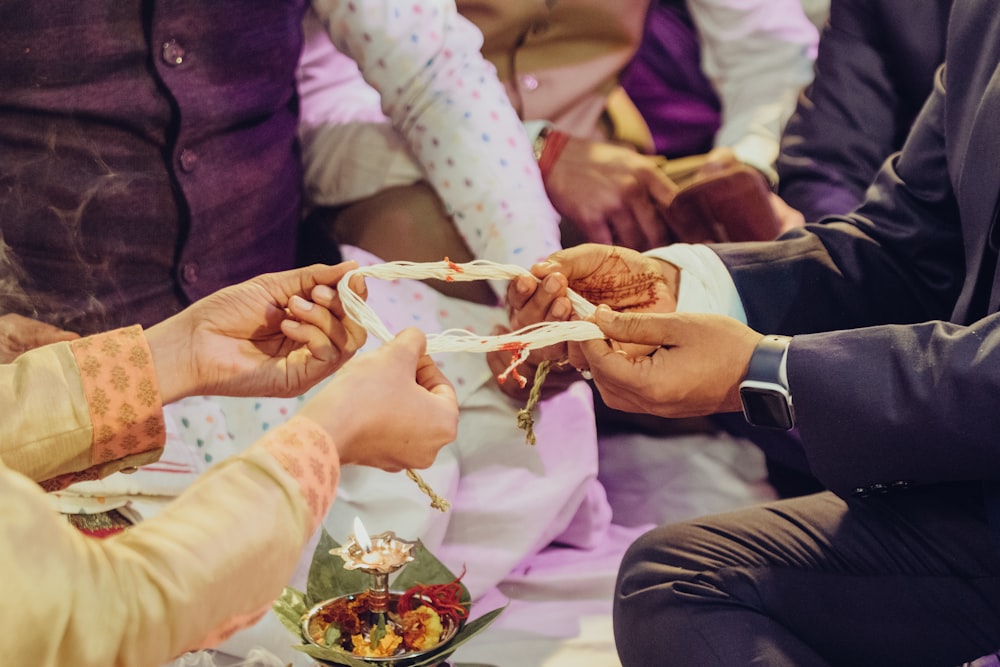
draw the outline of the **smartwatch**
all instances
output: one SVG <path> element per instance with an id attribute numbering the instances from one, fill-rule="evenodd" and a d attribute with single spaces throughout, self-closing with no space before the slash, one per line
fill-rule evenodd
<path id="1" fill-rule="evenodd" d="M 791 337 L 775 335 L 768 335 L 761 340 L 753 352 L 746 375 L 739 387 L 744 416 L 748 423 L 755 426 L 774 429 L 787 430 L 791 429 L 795 423 L 793 406 L 784 369 L 785 361 Z"/>

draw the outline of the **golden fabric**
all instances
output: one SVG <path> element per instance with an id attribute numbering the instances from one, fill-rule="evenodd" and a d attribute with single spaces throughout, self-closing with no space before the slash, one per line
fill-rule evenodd
<path id="1" fill-rule="evenodd" d="M 649 0 L 621 0 L 613 4 L 603 0 L 559 0 L 554 3 L 541 0 L 457 0 L 460 13 L 479 27 L 484 36 L 483 55 L 495 65 L 513 104 L 523 120 L 548 120 L 561 130 L 577 136 L 598 140 L 614 139 L 634 142 L 642 149 L 651 148 L 652 143 L 645 123 L 618 83 L 619 74 L 638 49 L 642 37 Z"/>
<path id="2" fill-rule="evenodd" d="M 80 374 L 69 346 L 61 343 L 24 354 L 14 365 L 0 367 L 0 514 L 0 571 L 4 571 L 4 600 L 0 607 L 0 651 L 5 663 L 38 667 L 133 665 L 158 666 L 185 651 L 206 645 L 258 617 L 281 591 L 293 571 L 306 540 L 330 504 L 339 472 L 336 453 L 328 434 L 302 416 L 273 431 L 243 454 L 219 463 L 154 518 L 104 540 L 82 535 L 54 512 L 41 488 L 11 467 L 38 477 L 90 468 L 94 432 Z M 285 467 L 310 469 L 313 458 L 324 461 L 324 470 L 301 481 Z M 152 447 L 162 446 L 162 433 Z"/>

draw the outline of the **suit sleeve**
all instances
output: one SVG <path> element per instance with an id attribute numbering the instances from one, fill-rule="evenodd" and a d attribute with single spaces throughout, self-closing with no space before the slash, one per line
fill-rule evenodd
<path id="1" fill-rule="evenodd" d="M 944 59 L 944 45 L 950 0 L 912 3 L 901 0 L 844 0 L 831 5 L 829 21 L 821 36 L 816 64 L 816 76 L 800 100 L 784 131 L 778 163 L 779 195 L 812 222 L 827 214 L 844 214 L 854 209 L 864 198 L 865 191 L 886 158 L 900 148 L 932 88 L 935 71 Z"/>
<path id="2" fill-rule="evenodd" d="M 752 327 L 762 332 L 796 334 L 788 355 L 788 375 L 803 443 L 813 471 L 828 487 L 844 495 L 870 487 L 1000 478 L 994 444 L 1000 421 L 993 399 L 1000 391 L 1000 318 L 995 314 L 968 325 L 948 323 L 965 278 L 964 235 L 958 207 L 948 174 L 949 151 L 944 132 L 944 72 L 901 152 L 880 171 L 864 204 L 854 214 L 808 227 L 773 244 L 716 247 L 733 276 Z"/>
<path id="3" fill-rule="evenodd" d="M 784 132 L 777 167 L 779 178 L 779 195 L 809 221 L 819 220 L 823 215 L 848 213 L 860 203 L 867 187 L 884 160 L 901 145 L 905 132 L 899 128 L 898 107 L 900 100 L 883 54 L 886 47 L 883 31 L 887 29 L 869 2 L 846 0 L 832 5 L 829 20 L 822 33 L 815 65 L 816 77 L 803 95 Z"/>

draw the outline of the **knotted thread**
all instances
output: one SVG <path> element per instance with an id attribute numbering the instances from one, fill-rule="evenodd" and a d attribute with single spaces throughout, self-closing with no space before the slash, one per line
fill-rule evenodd
<path id="1" fill-rule="evenodd" d="M 407 279 L 423 280 L 428 279 L 464 282 L 479 280 L 508 280 L 530 274 L 524 267 L 481 260 L 456 264 L 445 257 L 445 261 L 422 263 L 399 261 L 362 267 L 349 271 L 340 280 L 337 289 L 346 314 L 382 342 L 388 342 L 394 337 L 370 306 L 351 289 L 350 280 L 355 275 L 386 280 Z M 483 337 L 463 329 L 448 329 L 441 332 L 427 334 L 427 353 L 509 351 L 513 353 L 511 365 L 497 378 L 503 382 L 526 359 L 530 350 L 570 341 L 581 341 L 605 338 L 597 324 L 582 320 L 534 323 L 512 332 Z M 518 415 L 518 424 L 526 430 L 528 443 L 534 444 L 533 421 L 530 414 L 538 400 L 540 387 L 549 367 L 538 368 L 528 405 Z M 451 505 L 434 492 L 414 470 L 406 470 L 407 474 L 432 500 L 432 507 L 445 511 Z M 568 296 L 577 315 L 585 319 L 596 310 L 595 306 L 574 291 L 568 289 Z"/>

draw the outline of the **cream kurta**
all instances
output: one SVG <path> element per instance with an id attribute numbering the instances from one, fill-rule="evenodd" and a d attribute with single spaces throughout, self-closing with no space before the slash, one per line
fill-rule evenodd
<path id="1" fill-rule="evenodd" d="M 160 400 L 145 339 L 133 328 L 32 350 L 0 370 L 0 546 L 4 598 L 0 606 L 0 653 L 4 664 L 35 667 L 58 666 L 160 665 L 184 651 L 205 646 L 263 613 L 289 579 L 306 541 L 331 503 L 339 471 L 336 450 L 327 433 L 305 417 L 298 417 L 269 434 L 249 450 L 214 467 L 155 518 L 104 540 L 84 536 L 53 512 L 44 491 L 20 472 L 38 477 L 84 469 L 98 463 L 103 474 L 123 463 L 99 461 L 117 446 L 143 448 L 124 460 L 155 457 L 163 443 Z M 150 401 L 150 421 L 134 415 L 134 407 Z M 151 431 L 152 437 L 115 439 L 128 430 Z M 103 427 L 115 423 L 115 434 Z"/>
<path id="2" fill-rule="evenodd" d="M 510 98 L 523 120 L 549 120 L 558 128 L 575 136 L 606 140 L 613 132 L 606 118 L 610 96 L 615 98 L 615 113 L 625 114 L 618 124 L 641 124 L 638 113 L 627 101 L 618 83 L 619 74 L 634 55 L 641 41 L 649 0 L 563 0 L 553 3 L 542 0 L 456 0 L 460 13 L 474 23 L 483 33 L 483 55 L 496 66 L 498 75 L 507 88 Z M 627 138 L 648 143 L 650 139 L 644 136 Z"/>

